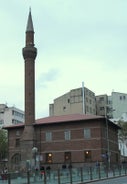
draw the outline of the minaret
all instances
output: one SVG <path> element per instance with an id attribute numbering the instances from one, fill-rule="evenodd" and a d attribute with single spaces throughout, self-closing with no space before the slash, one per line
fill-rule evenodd
<path id="1" fill-rule="evenodd" d="M 34 130 L 33 123 L 35 123 L 35 59 L 37 54 L 37 50 L 34 46 L 34 31 L 31 13 L 31 11 L 30 9 L 29 13 L 26 30 L 26 44 L 22 51 L 24 60 L 25 62 L 25 122 L 24 129 L 22 137 L 21 148 L 21 159 L 24 161 L 28 159 L 30 159 L 30 155 L 32 151 L 32 147 L 34 146 L 35 137 L 34 136 Z"/>

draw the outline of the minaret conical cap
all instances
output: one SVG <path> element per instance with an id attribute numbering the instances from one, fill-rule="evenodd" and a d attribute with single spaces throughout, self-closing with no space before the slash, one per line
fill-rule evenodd
<path id="1" fill-rule="evenodd" d="M 26 32 L 32 31 L 33 33 L 34 31 L 33 24 L 31 12 L 31 8 L 29 11 L 29 14 L 27 24 Z"/>

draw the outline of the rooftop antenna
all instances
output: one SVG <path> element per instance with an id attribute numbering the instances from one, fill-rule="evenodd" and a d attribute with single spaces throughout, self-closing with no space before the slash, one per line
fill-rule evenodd
<path id="1" fill-rule="evenodd" d="M 83 114 L 85 114 L 85 95 L 84 82 L 82 82 L 82 97 L 83 101 L 82 102 Z"/>

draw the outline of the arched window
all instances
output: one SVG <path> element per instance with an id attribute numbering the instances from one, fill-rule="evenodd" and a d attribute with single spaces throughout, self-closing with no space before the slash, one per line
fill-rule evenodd
<path id="1" fill-rule="evenodd" d="M 21 160 L 21 156 L 20 153 L 17 153 L 13 155 L 11 159 L 11 163 L 15 164 L 19 164 Z"/>

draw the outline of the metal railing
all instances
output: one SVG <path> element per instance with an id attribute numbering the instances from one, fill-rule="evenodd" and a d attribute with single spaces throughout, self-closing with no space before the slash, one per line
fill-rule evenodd
<path id="1" fill-rule="evenodd" d="M 6 174 L 1 174 L 0 183 L 0 184 L 4 183 L 5 184 L 43 184 L 66 184 L 66 183 L 70 184 L 83 183 L 93 180 L 98 180 L 114 177 L 122 176 L 127 175 L 127 165 L 123 165 L 125 166 L 113 166 L 112 169 L 109 170 L 108 171 L 106 167 L 102 166 L 81 167 L 79 168 L 68 168 L 52 170 L 53 169 L 47 170 L 37 171 L 17 172 L 10 173 L 12 172 L 10 172 Z"/>

